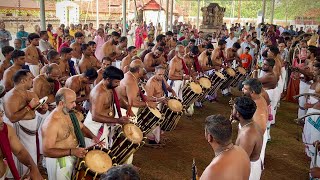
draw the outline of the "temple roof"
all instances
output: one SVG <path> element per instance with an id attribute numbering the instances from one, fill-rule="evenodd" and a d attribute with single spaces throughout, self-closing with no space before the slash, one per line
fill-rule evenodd
<path id="1" fill-rule="evenodd" d="M 142 8 L 144 10 L 148 10 L 159 11 L 159 9 L 164 10 L 164 8 L 159 5 L 155 0 L 150 0 L 149 2 L 145 4 Z"/>

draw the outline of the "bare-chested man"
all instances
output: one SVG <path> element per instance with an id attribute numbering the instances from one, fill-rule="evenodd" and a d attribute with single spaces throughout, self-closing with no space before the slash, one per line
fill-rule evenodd
<path id="1" fill-rule="evenodd" d="M 119 43 L 116 48 L 118 54 L 117 55 L 116 60 L 121 61 L 122 61 L 123 58 L 127 56 L 128 52 L 127 51 L 127 47 L 128 41 L 127 37 L 123 36 L 119 38 Z M 120 63 L 119 64 L 120 66 Z"/>
<path id="2" fill-rule="evenodd" d="M 70 67 L 70 63 L 74 63 L 73 62 L 72 60 L 71 62 L 72 54 L 73 49 L 68 47 L 63 47 L 60 52 L 60 60 L 59 67 L 61 71 L 61 78 L 65 79 L 64 80 L 63 82 L 61 79 L 61 83 L 64 84 L 65 84 L 65 80 L 72 75 L 75 75 L 75 69 Z M 73 70 L 73 73 L 70 71 Z"/>
<path id="3" fill-rule="evenodd" d="M 116 124 L 124 124 L 130 122 L 128 118 L 124 114 L 123 116 L 116 110 L 120 110 L 120 104 L 115 89 L 120 83 L 120 81 L 124 76 L 123 72 L 119 69 L 113 66 L 110 66 L 104 69 L 103 76 L 103 80 L 94 87 L 90 93 L 90 100 L 91 106 L 86 118 L 83 124 L 88 128 L 101 139 L 105 139 L 104 141 L 107 149 L 111 148 L 112 144 L 111 143 L 114 132 L 113 131 Z M 102 128 L 102 131 L 99 129 Z"/>
<path id="4" fill-rule="evenodd" d="M 79 62 L 82 56 L 81 47 L 81 45 L 84 41 L 84 34 L 83 34 L 80 32 L 76 32 L 74 36 L 75 36 L 75 42 L 70 45 L 70 49 L 71 48 L 73 49 L 72 54 L 71 62 L 72 60 L 73 62 L 75 67 L 78 75 L 79 73 L 80 75 L 79 66 Z"/>
<path id="5" fill-rule="evenodd" d="M 92 68 L 98 70 L 99 68 L 98 60 L 92 58 L 92 48 L 87 44 L 82 44 L 81 46 L 81 50 L 82 54 L 83 54 L 78 66 L 79 66 L 79 69 L 80 73 L 84 73 L 87 69 Z"/>
<path id="6" fill-rule="evenodd" d="M 250 97 L 256 104 L 257 108 L 255 113 L 253 116 L 253 121 L 257 124 L 258 124 L 262 132 L 263 136 L 263 145 L 261 151 L 261 156 L 260 156 L 262 163 L 264 163 L 265 151 L 268 138 L 266 128 L 267 130 L 267 124 L 269 116 L 269 110 L 268 112 L 269 106 L 269 102 L 266 101 L 270 101 L 267 93 L 265 93 L 267 97 L 267 100 L 263 95 L 263 90 L 261 82 L 256 79 L 250 79 L 243 82 L 243 86 L 242 91 L 243 92 L 245 96 Z"/>
<path id="7" fill-rule="evenodd" d="M 53 63 L 47 66 L 46 71 L 45 73 L 37 76 L 33 81 L 33 90 L 37 95 L 40 98 L 42 98 L 46 96 L 48 97 L 47 104 L 50 104 L 55 102 L 55 95 L 57 91 L 61 88 L 61 86 L 59 82 L 59 79 L 61 75 L 61 73 L 60 69 L 58 65 Z M 53 108 L 48 110 L 51 110 L 56 106 L 53 106 Z"/>
<path id="8" fill-rule="evenodd" d="M 91 139 L 96 143 L 99 142 L 98 138 L 85 126 L 79 121 L 77 119 L 72 111 L 76 105 L 76 93 L 70 89 L 66 88 L 61 88 L 57 93 L 55 98 L 57 106 L 50 114 L 47 118 L 42 127 L 43 144 L 43 148 L 44 154 L 46 158 L 46 166 L 49 180 L 66 180 L 71 179 L 72 172 L 74 168 L 74 164 L 77 158 L 84 158 L 87 151 L 85 148 L 84 137 L 87 137 Z"/>
<path id="9" fill-rule="evenodd" d="M 73 76 L 67 79 L 65 86 L 66 87 L 72 89 L 77 95 L 76 101 L 77 105 L 76 109 L 80 111 L 84 111 L 85 110 L 81 107 L 83 102 L 89 100 L 90 90 L 90 85 L 94 83 L 94 81 L 97 77 L 98 76 L 97 71 L 93 68 L 89 68 L 87 71 L 81 74 Z"/>
<path id="10" fill-rule="evenodd" d="M 134 60 L 130 63 L 129 67 L 129 71 L 128 72 L 124 74 L 124 78 L 121 80 L 120 85 L 117 89 L 118 95 L 119 93 L 119 98 L 121 103 L 121 107 L 127 110 L 129 110 L 126 108 L 132 107 L 131 112 L 129 111 L 128 114 L 132 116 L 137 113 L 137 111 L 136 113 L 137 108 L 149 106 L 154 108 L 156 107 L 156 103 L 155 103 L 148 101 L 149 99 L 145 96 L 141 97 L 141 90 L 139 86 L 138 85 L 141 77 L 142 78 L 144 74 L 144 65 L 142 61 L 140 60 Z"/>
<path id="11" fill-rule="evenodd" d="M 98 68 L 102 67 L 101 66 L 101 63 L 100 62 L 95 55 L 96 50 L 97 48 L 97 44 L 93 41 L 89 41 L 88 44 L 90 46 L 91 50 L 92 53 L 91 58 L 93 62 L 96 62 Z"/>
<path id="12" fill-rule="evenodd" d="M 13 75 L 14 88 L 9 91 L 3 98 L 4 104 L 4 109 L 6 117 L 13 124 L 16 131 L 22 143 L 26 148 L 30 154 L 34 162 L 38 162 L 40 160 L 39 157 L 38 150 L 40 150 L 39 144 L 37 144 L 37 138 L 36 134 L 38 133 L 38 121 L 36 117 L 36 109 L 39 113 L 43 114 L 46 112 L 48 107 L 44 105 L 37 109 L 36 108 L 39 104 L 39 98 L 34 92 L 30 91 L 32 85 L 33 75 L 27 70 L 19 70 Z M 20 163 L 16 163 L 20 175 L 24 174 L 28 168 Z"/>
<path id="13" fill-rule="evenodd" d="M 54 64 L 60 64 L 60 54 L 55 50 L 50 50 L 47 54 L 48 64 L 56 63 Z M 40 74 L 44 74 L 46 71 L 46 69 L 48 65 L 46 65 L 42 67 L 40 71 Z"/>
<path id="14" fill-rule="evenodd" d="M 137 50 L 135 46 L 130 46 L 129 48 L 128 46 L 127 52 L 128 50 L 128 55 L 122 59 L 121 66 L 120 70 L 121 69 L 124 73 L 124 69 L 128 67 L 131 62 L 133 57 L 137 55 Z"/>
<path id="15" fill-rule="evenodd" d="M 248 97 L 237 97 L 234 104 L 233 109 L 232 115 L 235 120 L 239 121 L 239 127 L 238 136 L 235 144 L 243 148 L 247 153 L 250 159 L 251 165 L 250 180 L 256 180 L 260 178 L 262 171 L 262 162 L 260 157 L 261 151 L 263 144 L 263 133 L 259 125 L 252 119 L 256 111 L 256 105 L 254 101 Z"/>
<path id="16" fill-rule="evenodd" d="M 177 44 L 173 39 L 173 35 L 175 35 L 171 32 L 173 31 L 167 31 L 165 34 L 165 38 L 167 49 L 168 47 L 169 53 L 173 48 L 174 50 Z"/>
<path id="17" fill-rule="evenodd" d="M 155 67 L 155 75 L 150 78 L 145 85 L 146 93 L 149 99 L 155 102 L 159 102 L 160 103 L 158 107 L 161 109 L 161 105 L 166 102 L 166 97 L 168 97 L 168 92 L 169 92 L 173 95 L 171 96 L 176 96 L 176 94 L 170 86 L 169 86 L 164 78 L 164 74 L 166 69 L 162 66 L 159 66 Z M 159 125 L 153 131 L 149 133 L 148 137 L 149 141 L 149 144 L 159 144 L 160 142 L 160 134 L 161 130 Z"/>
<path id="18" fill-rule="evenodd" d="M 111 66 L 112 62 L 112 59 L 108 57 L 104 57 L 102 60 L 101 68 L 97 71 L 98 75 L 98 76 L 94 82 L 94 86 L 96 86 L 102 79 L 103 81 L 103 74 L 106 68 L 110 66 Z"/>
<path id="19" fill-rule="evenodd" d="M 28 36 L 28 40 L 30 43 L 30 45 L 26 48 L 25 53 L 26 57 L 25 61 L 29 66 L 29 68 L 31 72 L 34 76 L 36 76 L 40 74 L 40 70 L 43 65 L 44 67 L 44 64 L 48 64 L 48 60 L 45 58 L 37 47 L 39 44 L 40 37 L 38 34 L 34 33 L 30 33 Z"/>
<path id="20" fill-rule="evenodd" d="M 164 51 L 164 49 L 162 47 L 158 47 L 157 49 L 151 52 L 146 55 L 143 61 L 144 63 L 145 68 L 147 72 L 147 77 L 149 78 L 153 76 L 154 75 L 155 67 L 161 64 L 163 65 L 166 62 L 162 62 L 160 58 Z"/>
<path id="21" fill-rule="evenodd" d="M 9 68 L 12 64 L 10 61 L 11 61 L 11 57 L 12 53 L 14 50 L 14 48 L 10 46 L 5 46 L 3 47 L 2 47 L 1 51 L 3 55 L 5 58 L 0 66 L 0 80 L 2 80 L 3 79 L 4 71 Z"/>
<path id="22" fill-rule="evenodd" d="M 153 43 L 148 43 L 147 46 L 146 50 L 145 48 L 142 52 L 140 52 L 138 56 L 141 57 L 139 58 L 143 60 L 147 54 L 151 52 L 153 47 L 156 45 Z"/>
<path id="23" fill-rule="evenodd" d="M 11 126 L 3 122 L 3 117 L 4 113 L 3 110 L 0 110 L 0 142 L 1 140 L 0 149 L 0 179 L 4 179 L 7 177 L 7 173 L 9 169 L 14 179 L 20 179 L 20 176 L 17 169 L 13 160 L 13 158 L 12 154 L 14 154 L 21 163 L 26 166 L 30 168 L 30 173 L 28 176 L 32 179 L 43 180 L 43 179 L 40 173 L 36 164 L 26 149 L 20 141 L 16 134 L 15 129 Z M 4 161 L 5 159 L 6 163 Z"/>
<path id="24" fill-rule="evenodd" d="M 262 69 L 264 72 L 264 76 L 263 76 L 258 79 L 262 84 L 263 88 L 265 89 L 269 96 L 270 100 L 271 110 L 272 118 L 275 119 L 276 111 L 275 111 L 277 104 L 277 100 L 274 99 L 274 96 L 276 89 L 278 81 L 278 78 L 274 73 L 273 69 L 275 64 L 275 60 L 270 58 L 269 58 L 265 60 L 264 59 Z M 270 140 L 271 139 L 270 134 L 270 129 L 271 123 L 269 120 L 267 124 L 268 140 Z"/>
<path id="25" fill-rule="evenodd" d="M 120 81 L 120 85 L 116 89 L 119 96 L 121 107 L 121 111 L 123 115 L 126 114 L 129 116 L 137 116 L 138 110 L 139 108 L 143 108 L 147 106 L 151 107 L 152 108 L 156 108 L 157 104 L 157 103 L 150 101 L 149 100 L 146 96 L 142 94 L 141 90 L 138 84 L 139 84 L 140 78 L 142 78 L 144 74 L 144 65 L 142 61 L 140 60 L 135 60 L 130 63 L 128 72 L 124 74 L 124 78 Z M 131 165 L 133 158 L 133 156 L 130 157 L 132 158 L 128 158 L 127 163 Z"/>
<path id="26" fill-rule="evenodd" d="M 239 56 L 237 52 L 238 52 L 238 51 L 241 47 L 239 43 L 237 42 L 235 42 L 232 46 L 232 47 L 227 49 L 226 52 L 226 62 L 228 65 L 228 67 L 233 67 L 242 66 L 242 64 Z"/>
<path id="27" fill-rule="evenodd" d="M 111 35 L 111 36 L 110 40 L 109 40 L 103 44 L 101 48 L 102 48 L 101 54 L 103 52 L 102 57 L 107 57 L 105 56 L 110 57 L 114 62 L 117 55 L 121 53 L 117 51 L 117 48 L 116 48 L 119 42 L 120 34 L 116 32 L 112 32 Z"/>
<path id="28" fill-rule="evenodd" d="M 183 58 L 184 58 L 184 47 L 181 45 L 177 45 L 176 49 L 175 50 L 176 54 L 170 62 L 169 67 L 169 72 L 168 77 L 169 81 L 168 82 L 172 88 L 177 94 L 180 99 L 182 99 L 182 87 L 184 86 L 183 81 L 186 80 L 190 80 L 190 78 L 189 71 Z"/>
<path id="29" fill-rule="evenodd" d="M 165 42 L 166 42 L 165 39 L 165 35 L 161 34 L 159 34 L 158 36 L 157 34 L 156 41 L 157 43 L 155 45 L 152 49 L 153 52 L 156 51 L 159 46 L 163 46 L 164 45 L 165 46 L 166 45 Z"/>
<path id="30" fill-rule="evenodd" d="M 235 180 L 233 179 L 242 180 L 248 180 L 250 175 L 250 160 L 245 150 L 237 145 L 233 145 L 232 140 L 232 126 L 230 121 L 221 115 L 212 115 L 206 118 L 205 127 L 205 137 L 215 153 L 215 157 L 207 167 L 201 176 L 200 180 L 213 180 L 211 179 L 220 180 Z"/>
<path id="31" fill-rule="evenodd" d="M 25 62 L 25 53 L 22 51 L 18 50 L 14 50 L 11 55 L 11 57 L 13 60 L 13 65 L 4 71 L 3 79 L 3 83 L 7 92 L 11 90 L 14 86 L 13 77 L 16 72 L 22 68 Z"/>
<path id="32" fill-rule="evenodd" d="M 213 53 L 212 54 L 212 59 L 215 69 L 215 70 L 220 71 L 223 69 L 227 68 L 228 64 L 227 63 L 227 57 L 225 52 L 226 42 L 225 40 L 219 40 L 218 45 L 218 47 L 214 49 Z M 222 90 L 222 94 L 225 96 L 230 96 L 231 94 L 231 88 L 229 87 L 227 88 Z"/>
<path id="33" fill-rule="evenodd" d="M 200 65 L 203 71 L 208 75 L 210 75 L 211 74 L 213 69 L 214 69 L 213 64 L 211 57 L 211 55 L 214 49 L 213 45 L 210 43 L 206 45 L 206 50 L 201 53 L 198 58 L 199 62 Z"/>

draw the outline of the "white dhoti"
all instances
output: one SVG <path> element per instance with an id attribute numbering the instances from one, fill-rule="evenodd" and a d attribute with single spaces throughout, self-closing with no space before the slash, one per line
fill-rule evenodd
<path id="1" fill-rule="evenodd" d="M 184 85 L 187 84 L 188 81 L 184 80 L 168 80 L 168 83 L 171 87 L 176 93 L 179 99 L 181 99 L 183 102 L 183 93 L 182 93 Z M 187 115 L 191 116 L 194 112 L 194 103 L 193 103 L 188 107 L 187 111 Z M 169 92 L 169 96 L 172 96 L 171 92 L 170 94 Z"/>
<path id="2" fill-rule="evenodd" d="M 81 59 L 79 59 L 72 57 L 71 60 L 72 61 L 74 62 L 74 67 L 76 71 L 77 74 L 80 74 L 80 70 L 78 65 Z"/>
<path id="3" fill-rule="evenodd" d="M 307 93 L 308 92 L 310 88 L 310 84 L 309 84 L 304 81 L 300 80 L 299 89 L 299 94 Z M 306 102 L 306 98 L 305 96 L 301 96 L 300 98 L 299 96 L 299 107 L 304 107 L 304 106 Z M 306 110 L 304 109 L 299 108 L 298 111 L 298 118 L 299 118 L 305 115 L 306 114 Z"/>
<path id="4" fill-rule="evenodd" d="M 265 154 L 266 150 L 266 147 L 268 139 L 268 136 L 267 129 L 266 129 L 263 135 L 263 142 L 261 150 L 260 159 L 262 163 L 263 165 L 264 163 Z"/>
<path id="5" fill-rule="evenodd" d="M 46 158 L 46 164 L 48 176 L 48 180 L 71 180 L 72 172 L 74 168 L 76 160 L 76 157 L 72 156 L 65 156 L 67 157 L 57 158 Z"/>
<path id="6" fill-rule="evenodd" d="M 271 139 L 270 134 L 271 123 L 274 122 L 275 122 L 275 112 L 276 114 L 275 110 L 277 105 L 277 100 L 275 99 L 275 95 L 277 90 L 275 87 L 274 89 L 270 89 L 266 90 L 267 93 L 270 99 L 271 111 L 272 116 L 272 120 L 270 122 L 268 119 L 267 126 L 267 131 L 268 139 Z"/>
<path id="7" fill-rule="evenodd" d="M 251 166 L 250 170 L 251 168 L 250 173 L 249 180 L 260 180 L 261 175 L 263 166 L 261 159 L 259 157 L 259 159 L 253 162 L 251 160 L 250 164 Z"/>
<path id="8" fill-rule="evenodd" d="M 103 130 L 101 136 L 100 135 L 100 140 L 104 139 L 105 147 L 108 149 L 110 149 L 112 145 L 112 137 L 114 136 L 114 132 L 116 125 L 117 124 L 110 124 L 97 122 L 92 119 L 92 115 L 90 111 L 89 111 L 85 119 L 83 124 L 95 135 L 98 136 L 99 132 L 99 130 L 103 125 Z M 94 144 L 91 139 L 87 138 L 85 138 L 86 146 L 89 147 L 93 145 Z"/>
<path id="9" fill-rule="evenodd" d="M 40 65 L 38 64 L 39 65 L 35 65 L 29 64 L 27 62 L 27 64 L 29 67 L 30 71 L 33 75 L 35 77 L 39 75 L 40 73 Z"/>
<path id="10" fill-rule="evenodd" d="M 132 164 L 133 160 L 133 154 L 131 154 L 125 162 L 125 164 Z M 140 108 L 135 107 L 131 107 L 132 112 L 135 114 L 136 118 L 137 116 L 139 109 Z M 122 108 L 121 109 L 121 113 L 122 115 L 126 115 L 127 111 L 126 109 Z M 135 117 L 133 122 L 136 123 L 137 121 Z"/>
<path id="11" fill-rule="evenodd" d="M 305 144 L 307 143 L 311 143 L 311 134 L 310 129 L 312 129 L 313 128 L 311 124 L 308 121 L 306 117 L 302 134 L 302 140 Z M 314 104 L 318 102 L 318 100 L 316 98 L 312 97 L 310 97 L 307 101 L 309 102 L 307 103 Z M 305 145 L 305 151 L 307 155 L 307 156 L 311 157 L 309 149 L 310 145 Z M 308 114 L 312 112 L 320 112 L 320 111 L 312 108 L 309 108 L 306 114 Z M 315 90 L 311 89 L 309 89 L 308 93 L 315 93 Z"/>
<path id="12" fill-rule="evenodd" d="M 320 116 L 318 115 L 313 115 L 306 118 L 306 123 L 310 124 L 308 142 L 306 143 L 313 143 L 316 141 L 320 141 Z M 320 157 L 318 152 L 317 161 L 315 161 L 316 150 L 314 146 L 312 145 L 308 145 L 308 148 L 311 159 L 310 166 L 310 168 L 317 167 L 320 165 Z M 308 110 L 308 113 L 315 113 L 315 112 L 319 113 L 320 111 L 320 110 L 314 109 L 312 108 Z"/>
<path id="13" fill-rule="evenodd" d="M 281 70 L 282 84 L 281 89 L 282 87 L 281 92 L 282 92 L 286 89 L 287 75 L 287 71 L 284 66 L 283 68 L 282 66 Z"/>
<path id="14" fill-rule="evenodd" d="M 117 67 L 119 70 L 121 66 L 121 60 L 117 60 L 114 62 L 112 62 L 112 66 Z"/>
<path id="15" fill-rule="evenodd" d="M 19 137 L 20 141 L 26 149 L 32 158 L 32 159 L 37 165 L 37 147 L 36 138 L 38 123 L 36 117 L 35 119 L 29 120 L 20 120 L 20 121 L 13 124 L 13 126 L 16 131 L 17 136 Z M 29 167 L 24 166 L 17 158 L 16 156 L 13 156 L 18 172 L 20 176 L 24 175 L 27 171 Z M 6 176 L 9 178 L 13 178 L 11 172 Z"/>

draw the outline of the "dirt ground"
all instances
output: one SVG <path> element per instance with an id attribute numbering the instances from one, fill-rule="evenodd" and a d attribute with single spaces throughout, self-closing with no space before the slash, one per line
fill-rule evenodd
<path id="1" fill-rule="evenodd" d="M 141 168 L 140 173 L 142 179 L 147 180 L 174 180 L 191 179 L 192 175 L 192 160 L 195 159 L 199 177 L 210 162 L 214 156 L 214 152 L 204 138 L 204 121 L 207 116 L 214 114 L 221 114 L 229 117 L 231 109 L 228 103 L 230 97 L 223 97 L 219 96 L 219 103 L 206 103 L 204 108 L 195 110 L 195 114 L 191 117 L 182 117 L 177 127 L 174 131 L 164 134 L 171 140 L 161 149 L 155 149 L 147 147 L 143 147 L 134 154 L 134 160 L 133 164 Z M 262 175 L 262 180 L 301 180 L 308 179 L 309 162 L 304 153 L 304 147 L 301 141 L 301 129 L 292 121 L 296 118 L 297 112 L 297 105 L 285 102 L 281 102 L 281 106 L 278 110 L 276 121 L 276 125 L 271 127 L 271 133 L 272 141 L 267 144 L 265 163 L 265 169 Z M 234 124 L 233 136 L 236 137 L 237 133 L 237 124 Z M 299 136 L 299 142 L 297 139 Z"/>

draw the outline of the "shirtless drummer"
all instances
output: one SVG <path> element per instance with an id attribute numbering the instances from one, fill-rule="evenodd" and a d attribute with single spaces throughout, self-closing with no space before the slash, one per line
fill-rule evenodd
<path id="1" fill-rule="evenodd" d="M 103 59 L 102 57 L 101 68 L 97 71 L 98 75 L 98 76 L 94 82 L 94 86 L 96 86 L 102 79 L 103 81 L 103 74 L 106 68 L 112 65 L 112 59 L 108 57 L 104 57 Z"/>
<path id="2" fill-rule="evenodd" d="M 111 33 L 111 37 L 110 40 L 109 40 L 102 45 L 102 49 L 101 54 L 102 52 L 102 57 L 109 57 L 114 61 L 115 61 L 118 54 L 121 54 L 121 52 L 118 52 L 117 47 L 117 46 L 119 42 L 120 35 L 119 33 L 114 31 L 114 32 Z"/>
<path id="3" fill-rule="evenodd" d="M 79 69 L 80 73 L 84 73 L 87 69 L 92 68 L 96 68 L 94 69 L 98 70 L 100 65 L 99 64 L 97 59 L 93 58 L 92 57 L 93 51 L 92 53 L 92 48 L 87 44 L 82 44 L 81 47 L 82 55 L 83 53 L 81 60 L 79 62 Z"/>
<path id="4" fill-rule="evenodd" d="M 97 135 L 99 139 L 104 139 L 105 144 L 108 149 L 112 147 L 112 138 L 114 134 L 113 130 L 118 123 L 122 125 L 130 122 L 128 117 L 122 115 L 121 113 L 119 100 L 115 90 L 116 87 L 119 86 L 121 80 L 124 76 L 123 72 L 119 69 L 113 66 L 110 66 L 104 69 L 103 76 L 103 80 L 94 87 L 90 93 L 90 100 L 91 106 L 89 111 L 83 124 L 90 129 L 92 133 Z M 90 145 L 89 142 L 85 144 Z"/>
<path id="5" fill-rule="evenodd" d="M 176 94 L 174 91 L 168 84 L 164 78 L 164 74 L 166 69 L 162 66 L 159 66 L 155 67 L 155 75 L 150 78 L 147 82 L 145 87 L 148 98 L 153 101 L 159 103 L 158 107 L 161 109 L 161 107 L 166 101 L 168 96 L 168 92 L 169 92 L 173 95 L 171 96 L 176 96 Z M 149 144 L 152 145 L 156 145 L 160 143 L 160 135 L 161 131 L 160 126 L 157 126 L 153 131 L 148 134 Z"/>
<path id="6" fill-rule="evenodd" d="M 82 103 L 85 103 L 86 100 L 88 104 L 90 92 L 91 88 L 90 87 L 94 82 L 98 75 L 96 70 L 94 68 L 90 68 L 85 72 L 81 74 L 73 76 L 67 79 L 65 86 L 66 87 L 72 89 L 77 95 L 76 101 L 77 105 L 76 109 L 82 112 L 88 110 L 88 106 L 86 106 Z M 83 105 L 84 107 L 81 106 Z"/>
<path id="7" fill-rule="evenodd" d="M 120 81 L 120 85 L 116 89 L 117 93 L 119 96 L 121 108 L 121 114 L 124 115 L 133 116 L 137 116 L 137 115 L 139 108 L 143 108 L 147 106 L 152 107 L 150 108 L 155 108 L 157 107 L 157 103 L 150 101 L 146 96 L 142 94 L 141 90 L 138 84 L 139 84 L 140 78 L 144 77 L 144 65 L 142 61 L 140 60 L 135 60 L 130 63 L 129 71 L 128 72 L 124 74 L 124 78 Z M 130 156 L 127 161 L 128 164 L 131 164 L 133 160 L 133 156 Z"/>
<path id="8" fill-rule="evenodd" d="M 212 115 L 206 118 L 205 127 L 205 137 L 215 153 L 215 157 L 207 167 L 201 176 L 200 180 L 213 180 L 211 179 L 220 180 L 232 180 L 237 179 L 248 180 L 250 173 L 250 160 L 245 150 L 237 145 L 233 145 L 232 140 L 232 126 L 230 121 L 221 115 Z"/>
<path id="9" fill-rule="evenodd" d="M 99 143 L 99 139 L 85 126 L 72 115 L 74 115 L 72 111 L 76 106 L 76 94 L 73 90 L 66 88 L 61 88 L 57 93 L 55 98 L 57 106 L 50 114 L 47 118 L 42 127 L 43 144 L 43 148 L 44 154 L 46 158 L 46 166 L 49 180 L 67 180 L 71 179 L 72 172 L 74 168 L 74 164 L 77 158 L 84 158 L 87 151 L 85 148 L 84 137 L 92 139 L 95 143 Z"/>

